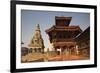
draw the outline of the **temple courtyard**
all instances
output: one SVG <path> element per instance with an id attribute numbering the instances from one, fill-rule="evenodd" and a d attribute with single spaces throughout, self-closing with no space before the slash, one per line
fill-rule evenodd
<path id="1" fill-rule="evenodd" d="M 28 54 L 24 56 L 22 56 L 22 61 L 21 59 L 22 63 L 33 62 L 44 62 L 57 61 L 67 61 L 80 60 L 88 60 L 90 58 L 88 56 L 80 55 L 75 55 L 63 54 L 59 55 L 53 54 L 52 55 L 49 53 L 43 53 L 45 54 L 41 53 L 31 53 L 33 54 Z"/>

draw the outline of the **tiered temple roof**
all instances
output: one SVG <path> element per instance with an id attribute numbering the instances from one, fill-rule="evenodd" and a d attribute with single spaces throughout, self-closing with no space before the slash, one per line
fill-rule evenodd
<path id="1" fill-rule="evenodd" d="M 57 23 L 50 28 L 46 30 L 46 33 L 49 33 L 53 31 L 73 31 L 71 32 L 76 31 L 80 32 L 78 33 L 82 32 L 82 31 L 79 26 L 76 26 L 72 25 L 74 26 L 69 26 L 69 25 L 71 21 L 72 17 L 61 17 L 55 16 L 55 23 Z"/>
<path id="2" fill-rule="evenodd" d="M 75 25 L 71 26 L 70 25 L 70 24 L 72 17 L 61 17 L 55 16 L 55 25 L 54 25 L 50 28 L 46 30 L 46 32 L 49 36 L 50 42 L 53 43 L 53 44 L 56 48 L 56 46 L 61 46 L 59 47 L 64 46 L 68 46 L 75 45 L 75 43 L 74 39 L 77 35 L 81 33 L 82 31 L 80 27 Z"/>
<path id="3" fill-rule="evenodd" d="M 81 32 L 82 31 L 79 26 L 57 26 L 55 25 L 45 31 L 48 33 L 54 31 L 77 31 Z"/>
<path id="4" fill-rule="evenodd" d="M 69 26 L 69 25 L 71 21 L 72 17 L 61 17 L 55 16 L 55 22 L 56 20 L 55 24 L 59 26 Z"/>

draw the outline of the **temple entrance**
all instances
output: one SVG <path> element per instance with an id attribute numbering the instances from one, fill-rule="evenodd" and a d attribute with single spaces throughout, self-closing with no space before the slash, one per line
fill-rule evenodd
<path id="1" fill-rule="evenodd" d="M 75 54 L 76 53 L 76 49 L 74 45 L 70 46 L 65 46 L 61 47 L 63 46 L 59 47 L 60 46 L 56 47 L 55 46 L 55 51 L 57 54 L 58 55 L 68 55 Z"/>

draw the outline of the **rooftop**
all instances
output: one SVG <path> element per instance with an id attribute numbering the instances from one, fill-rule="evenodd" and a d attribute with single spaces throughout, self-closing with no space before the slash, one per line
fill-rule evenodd
<path id="1" fill-rule="evenodd" d="M 59 26 L 63 26 L 61 25 L 65 26 L 69 26 L 69 25 L 71 21 L 72 17 L 63 17 L 65 16 L 61 17 L 55 16 L 55 24 Z"/>
<path id="2" fill-rule="evenodd" d="M 55 25 L 45 31 L 48 33 L 54 31 L 77 31 L 82 32 L 82 31 L 79 26 L 57 26 Z"/>

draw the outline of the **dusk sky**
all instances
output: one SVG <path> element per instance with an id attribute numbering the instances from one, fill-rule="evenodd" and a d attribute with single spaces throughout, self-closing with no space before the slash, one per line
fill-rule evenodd
<path id="1" fill-rule="evenodd" d="M 80 27 L 83 31 L 89 26 L 90 26 L 90 14 L 88 13 L 82 13 L 76 12 L 78 13 L 74 12 L 57 12 L 53 11 L 55 12 L 51 11 L 42 11 L 28 10 L 21 10 L 21 26 L 22 30 L 21 32 L 22 40 L 24 43 L 23 47 L 24 46 L 28 47 L 27 46 L 30 42 L 34 34 L 35 29 L 37 24 L 41 25 L 40 26 L 41 34 L 44 41 L 45 48 L 51 48 L 50 45 L 49 38 L 45 31 L 47 29 L 54 25 L 55 25 L 55 16 L 61 16 L 68 17 L 72 17 L 72 21 L 71 21 L 70 25 L 79 25 Z"/>

